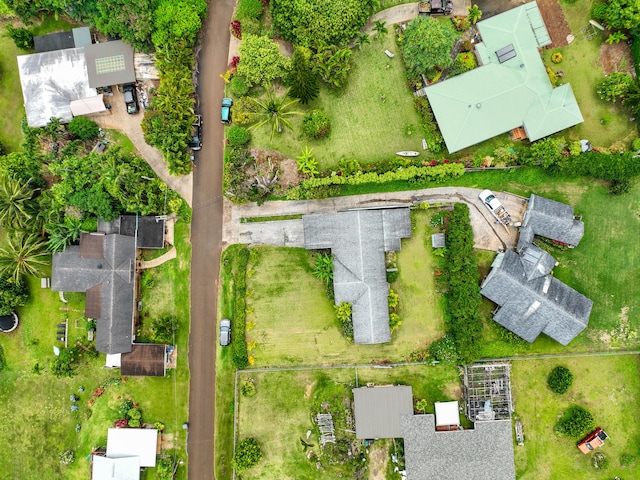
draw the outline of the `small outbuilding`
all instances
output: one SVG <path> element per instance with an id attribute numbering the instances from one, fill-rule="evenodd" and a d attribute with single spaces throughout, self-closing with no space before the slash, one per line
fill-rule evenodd
<path id="1" fill-rule="evenodd" d="M 138 456 L 115 458 L 111 458 L 99 455 L 93 455 L 92 460 L 92 471 L 91 480 L 140 480 L 140 460 Z"/>
<path id="2" fill-rule="evenodd" d="M 458 430 L 460 426 L 460 419 L 459 406 L 457 401 L 452 401 L 448 402 L 435 402 L 435 408 L 436 430 L 439 431 Z"/>
<path id="3" fill-rule="evenodd" d="M 158 444 L 158 429 L 136 428 L 110 428 L 108 432 L 106 452 L 107 457 L 116 459 L 126 457 L 139 457 L 139 467 L 155 467 Z"/>
<path id="4" fill-rule="evenodd" d="M 432 234 L 431 237 L 432 244 L 432 248 L 436 249 L 440 248 L 444 248 L 446 245 L 446 241 L 445 234 L 443 233 L 439 233 L 435 234 Z"/>

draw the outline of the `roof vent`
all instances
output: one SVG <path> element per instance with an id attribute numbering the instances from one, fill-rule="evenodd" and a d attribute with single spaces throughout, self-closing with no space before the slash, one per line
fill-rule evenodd
<path id="1" fill-rule="evenodd" d="M 477 103 L 476 106 L 479 110 L 481 107 L 481 103 Z"/>

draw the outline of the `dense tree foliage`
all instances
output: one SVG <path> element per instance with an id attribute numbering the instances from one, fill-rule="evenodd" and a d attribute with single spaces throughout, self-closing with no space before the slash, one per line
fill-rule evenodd
<path id="1" fill-rule="evenodd" d="M 595 420 L 591 413 L 582 407 L 578 406 L 573 406 L 566 410 L 555 426 L 555 430 L 558 434 L 575 438 L 579 438 L 585 435 L 595 428 Z"/>
<path id="2" fill-rule="evenodd" d="M 97 124 L 91 120 L 83 116 L 77 116 L 72 119 L 67 126 L 68 130 L 73 134 L 79 138 L 83 140 L 89 140 L 97 138 L 99 132 L 99 128 Z"/>
<path id="3" fill-rule="evenodd" d="M 242 76 L 249 86 L 270 84 L 273 80 L 281 78 L 287 73 L 290 68 L 291 60 L 283 55 L 280 51 L 277 43 L 265 36 L 245 35 L 239 49 L 240 56 L 241 60 L 237 68 L 237 75 Z"/>
<path id="4" fill-rule="evenodd" d="M 483 325 L 480 314 L 481 297 L 479 283 L 479 274 L 473 250 L 474 241 L 472 228 L 470 224 L 469 209 L 466 204 L 456 203 L 452 212 L 448 215 L 447 230 L 447 248 L 445 268 L 447 274 L 448 290 L 446 297 L 446 319 L 448 332 L 452 335 L 461 359 L 468 364 L 478 358 Z"/>
<path id="5" fill-rule="evenodd" d="M 561 366 L 556 366 L 550 373 L 547 379 L 547 383 L 549 387 L 552 391 L 556 393 L 563 394 L 567 392 L 571 385 L 573 381 L 573 376 L 569 369 L 565 367 Z"/>
<path id="6" fill-rule="evenodd" d="M 96 10 L 93 20 L 97 29 L 107 35 L 120 38 L 133 46 L 138 50 L 147 51 L 151 49 L 151 36 L 154 30 L 154 12 L 155 0 L 101 0 L 96 2 Z"/>
<path id="7" fill-rule="evenodd" d="M 234 465 L 237 470 L 242 470 L 250 468 L 258 464 L 262 458 L 262 454 L 259 442 L 253 438 L 247 438 L 239 443 L 234 456 Z"/>
<path id="8" fill-rule="evenodd" d="M 590 176 L 594 178 L 602 179 L 610 182 L 610 191 L 614 194 L 626 193 L 629 189 L 631 180 L 640 174 L 640 158 L 636 158 L 635 152 L 621 152 L 609 154 L 593 151 L 577 154 L 562 159 L 559 165 L 562 172 L 568 175 Z"/>
<path id="9" fill-rule="evenodd" d="M 321 42 L 330 45 L 341 45 L 352 39 L 365 24 L 372 11 L 372 0 L 271 0 L 270 9 L 275 26 L 283 37 L 296 45 L 311 47 Z"/>
<path id="10" fill-rule="evenodd" d="M 189 48 L 194 45 L 200 28 L 202 19 L 206 16 L 207 8 L 206 1 L 200 0 L 160 0 L 154 12 L 154 31 L 152 36 L 155 47 L 165 46 L 178 41 L 184 42 Z"/>
<path id="11" fill-rule="evenodd" d="M 290 96 L 300 99 L 301 103 L 305 104 L 315 99 L 319 93 L 319 88 L 317 76 L 312 70 L 310 61 L 311 55 L 311 50 L 305 47 L 295 47 L 291 64 L 291 69 L 286 77 L 285 82 L 290 89 Z"/>
<path id="12" fill-rule="evenodd" d="M 622 29 L 631 31 L 635 37 L 640 31 L 640 0 L 607 0 L 604 2 L 605 8 L 594 8 L 594 16 L 601 21 L 611 30 L 618 30 Z"/>
<path id="13" fill-rule="evenodd" d="M 346 85 L 347 78 L 352 66 L 352 56 L 353 52 L 349 48 L 343 47 L 342 48 L 335 45 L 320 44 L 317 48 L 317 52 L 312 59 L 312 65 L 313 71 L 320 76 L 320 78 L 332 88 L 340 88 Z"/>
<path id="14" fill-rule="evenodd" d="M 32 32 L 25 28 L 15 28 L 10 24 L 5 26 L 6 35 L 12 39 L 17 47 L 23 50 L 29 50 L 34 48 L 34 43 L 33 36 Z"/>
<path id="15" fill-rule="evenodd" d="M 415 75 L 426 74 L 433 74 L 436 68 L 446 68 L 452 63 L 451 50 L 456 40 L 456 34 L 450 22 L 440 22 L 431 17 L 419 16 L 409 22 L 402 38 L 402 48 L 407 69 Z"/>
<path id="16" fill-rule="evenodd" d="M 15 310 L 18 307 L 24 306 L 28 300 L 29 294 L 26 282 L 16 282 L 11 276 L 0 276 L 0 316 L 9 314 Z"/>
<path id="17" fill-rule="evenodd" d="M 307 137 L 317 139 L 326 137 L 330 132 L 331 124 L 328 116 L 322 111 L 315 109 L 304 115 L 302 127 L 303 132 Z"/>

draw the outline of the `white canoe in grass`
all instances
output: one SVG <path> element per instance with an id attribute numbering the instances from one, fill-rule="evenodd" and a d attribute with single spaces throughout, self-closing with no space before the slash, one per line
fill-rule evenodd
<path id="1" fill-rule="evenodd" d="M 396 155 L 404 157 L 416 157 L 420 155 L 420 153 L 416 151 L 403 151 L 399 152 L 396 152 Z"/>

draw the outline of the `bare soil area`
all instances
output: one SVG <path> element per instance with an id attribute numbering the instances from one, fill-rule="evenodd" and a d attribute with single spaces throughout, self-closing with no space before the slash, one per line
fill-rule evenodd
<path id="1" fill-rule="evenodd" d="M 634 76 L 633 59 L 631 55 L 630 46 L 625 42 L 611 44 L 603 43 L 600 49 L 600 62 L 603 68 L 604 74 L 608 74 L 614 72 L 627 72 L 633 74 Z"/>
<path id="2" fill-rule="evenodd" d="M 369 448 L 369 459 L 370 463 L 369 470 L 369 480 L 385 480 L 387 464 L 389 457 L 387 449 L 384 445 L 374 442 Z"/>
<path id="3" fill-rule="evenodd" d="M 259 174 L 269 169 L 269 162 L 278 170 L 278 184 L 285 190 L 298 184 L 300 180 L 298 173 L 296 161 L 288 158 L 278 151 L 251 148 L 250 153 L 255 158 L 257 167 L 257 173 Z"/>

